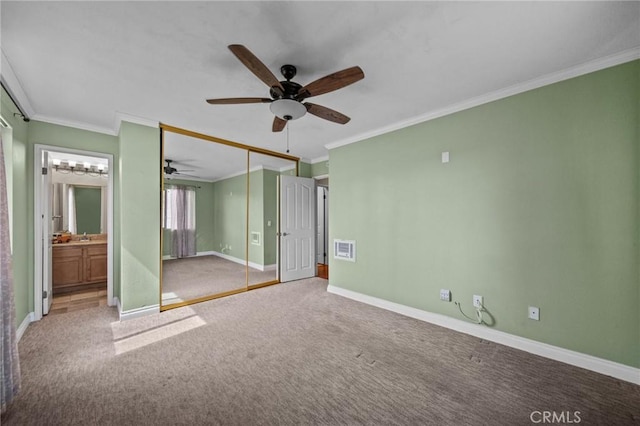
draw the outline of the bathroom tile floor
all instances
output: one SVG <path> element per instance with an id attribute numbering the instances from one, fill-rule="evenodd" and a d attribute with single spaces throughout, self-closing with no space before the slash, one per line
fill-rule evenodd
<path id="1" fill-rule="evenodd" d="M 73 291 L 54 295 L 51 308 L 49 314 L 60 314 L 78 310 L 107 305 L 107 294 L 106 283 L 105 286 L 96 288 L 86 289 L 80 289 Z"/>

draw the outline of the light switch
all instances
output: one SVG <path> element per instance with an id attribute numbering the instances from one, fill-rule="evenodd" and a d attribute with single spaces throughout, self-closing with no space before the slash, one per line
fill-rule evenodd
<path id="1" fill-rule="evenodd" d="M 267 226 L 270 227 L 271 227 L 271 220 L 268 220 L 267 222 Z"/>
<path id="2" fill-rule="evenodd" d="M 442 152 L 442 157 L 441 155 L 442 161 L 442 163 L 448 163 L 450 158 L 449 152 Z"/>

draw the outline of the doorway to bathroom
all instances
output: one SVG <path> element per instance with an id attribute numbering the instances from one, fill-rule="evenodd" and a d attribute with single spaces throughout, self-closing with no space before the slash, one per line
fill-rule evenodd
<path id="1" fill-rule="evenodd" d="M 43 315 L 63 313 L 103 305 L 114 306 L 113 274 L 113 155 L 107 154 L 42 145 L 36 145 L 34 151 L 34 232 L 36 236 L 34 251 L 34 320 L 41 319 Z"/>

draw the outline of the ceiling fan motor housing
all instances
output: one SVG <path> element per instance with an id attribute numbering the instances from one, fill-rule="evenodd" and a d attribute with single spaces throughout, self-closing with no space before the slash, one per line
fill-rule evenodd
<path id="1" fill-rule="evenodd" d="M 282 81 L 280 82 L 285 91 L 281 94 L 277 91 L 272 88 L 270 90 L 270 94 L 273 99 L 295 99 L 299 91 L 303 87 L 299 84 L 291 81 Z"/>

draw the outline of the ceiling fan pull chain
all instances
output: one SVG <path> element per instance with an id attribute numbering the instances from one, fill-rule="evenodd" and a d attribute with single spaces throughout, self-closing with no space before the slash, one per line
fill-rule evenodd
<path id="1" fill-rule="evenodd" d="M 286 153 L 289 153 L 289 129 L 290 125 L 288 121 L 287 124 L 286 128 L 287 132 L 287 148 Z"/>

